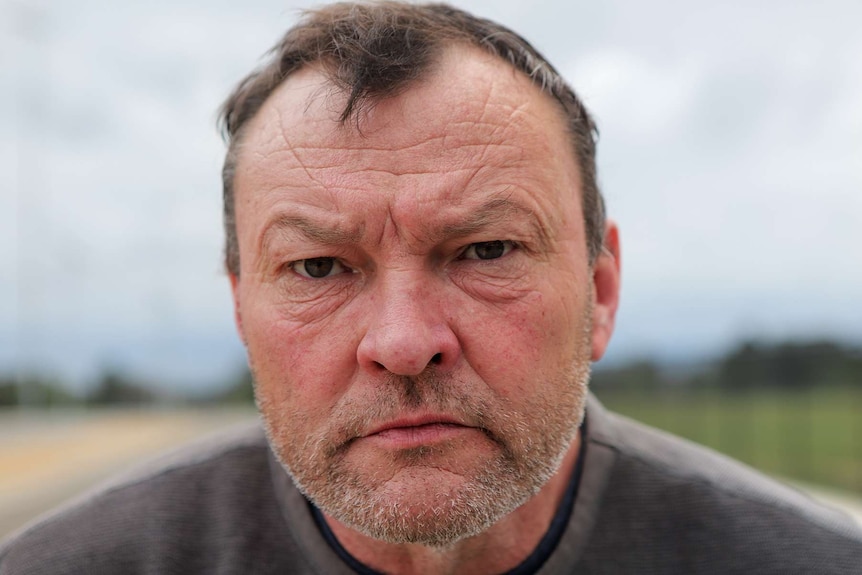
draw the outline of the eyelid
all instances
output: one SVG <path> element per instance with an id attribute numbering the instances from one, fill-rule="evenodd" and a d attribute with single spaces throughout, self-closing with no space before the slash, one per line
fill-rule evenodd
<path id="1" fill-rule="evenodd" d="M 321 280 L 329 278 L 348 272 L 355 273 L 355 270 L 336 257 L 324 256 L 323 257 L 305 258 L 288 263 L 287 266 L 294 273 L 304 278 L 311 280 Z M 309 260 L 316 260 L 319 259 L 331 259 L 333 262 L 333 267 L 328 275 L 321 277 L 314 277 L 306 273 L 302 264 Z"/>
<path id="2" fill-rule="evenodd" d="M 458 259 L 462 259 L 482 261 L 492 261 L 504 257 L 510 253 L 520 245 L 518 243 L 512 240 L 490 240 L 486 241 L 481 241 L 468 244 L 459 254 Z M 474 256 L 475 256 L 475 249 L 477 245 L 492 243 L 500 241 L 504 244 L 504 252 L 499 257 L 482 260 L 482 258 L 476 257 L 468 257 L 468 252 L 472 250 Z"/>

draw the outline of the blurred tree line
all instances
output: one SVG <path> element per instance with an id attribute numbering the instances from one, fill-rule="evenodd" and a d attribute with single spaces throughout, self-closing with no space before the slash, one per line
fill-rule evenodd
<path id="1" fill-rule="evenodd" d="M 591 385 L 604 391 L 696 388 L 701 389 L 712 388 L 730 391 L 765 389 L 803 390 L 827 386 L 862 386 L 862 347 L 824 341 L 769 343 L 749 341 L 741 344 L 720 358 L 691 365 L 663 365 L 651 360 L 639 360 L 612 367 L 600 367 L 594 371 Z M 223 404 L 249 404 L 253 402 L 252 376 L 244 366 L 206 394 L 169 394 L 156 390 L 163 389 L 132 377 L 116 369 L 107 369 L 85 393 L 74 393 L 57 378 L 33 376 L 18 377 L 0 376 L 0 406 L 84 406 L 174 404 L 216 405 Z"/>
<path id="2" fill-rule="evenodd" d="M 26 406 L 31 407 L 94 406 L 196 405 L 251 404 L 253 400 L 252 376 L 247 368 L 243 368 L 236 374 L 231 376 L 224 382 L 220 382 L 215 391 L 204 393 L 172 393 L 161 391 L 162 387 L 132 377 L 116 369 L 106 370 L 91 387 L 82 392 L 72 392 L 68 386 L 55 377 L 34 375 L 27 375 L 23 377 L 0 376 L 0 407 Z"/>
<path id="3" fill-rule="evenodd" d="M 751 341 L 744 342 L 721 357 L 691 365 L 662 365 L 650 360 L 633 361 L 620 366 L 595 370 L 591 380 L 594 387 L 610 390 L 673 388 L 714 388 L 729 391 L 748 391 L 760 389 L 801 390 L 832 386 L 862 386 L 862 347 L 824 341 L 770 343 Z"/>
<path id="4" fill-rule="evenodd" d="M 47 407 L 79 405 L 91 405 L 142 404 L 155 403 L 160 400 L 159 394 L 153 391 L 146 383 L 137 381 L 118 371 L 110 370 L 102 374 L 94 386 L 82 393 L 71 392 L 67 385 L 55 377 L 32 374 L 17 378 L 0 376 L 0 406 L 10 406 L 21 405 Z"/>

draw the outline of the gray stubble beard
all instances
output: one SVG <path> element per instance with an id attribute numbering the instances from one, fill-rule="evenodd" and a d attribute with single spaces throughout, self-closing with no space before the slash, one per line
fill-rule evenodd
<path id="1" fill-rule="evenodd" d="M 415 378 L 393 376 L 379 386 L 372 397 L 358 406 L 356 400 L 338 403 L 328 421 L 332 423 L 321 432 L 308 436 L 300 443 L 296 443 L 295 424 L 305 417 L 302 408 L 274 405 L 255 390 L 270 445 L 299 490 L 329 516 L 370 537 L 391 543 L 415 543 L 443 550 L 466 538 L 480 534 L 535 495 L 556 472 L 576 436 L 583 418 L 590 370 L 589 330 L 570 368 L 552 388 L 566 391 L 555 396 L 539 394 L 520 411 L 513 409 L 499 396 L 480 397 L 463 391 L 464 385 L 448 376 L 428 371 Z M 395 498 L 380 485 L 370 484 L 365 470 L 352 468 L 348 456 L 352 440 L 373 423 L 387 420 L 421 406 L 460 417 L 475 424 L 497 448 L 496 454 L 463 481 L 458 488 L 423 494 L 422 498 Z M 398 453 L 399 462 L 421 469 L 423 460 L 433 459 L 440 448 L 431 445 Z"/>

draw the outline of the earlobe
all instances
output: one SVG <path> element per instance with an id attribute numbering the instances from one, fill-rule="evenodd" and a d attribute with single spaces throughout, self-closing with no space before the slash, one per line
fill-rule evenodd
<path id="1" fill-rule="evenodd" d="M 607 221 L 604 238 L 604 246 L 593 265 L 593 299 L 594 297 L 592 336 L 592 361 L 598 361 L 604 354 L 614 329 L 615 318 L 618 307 L 621 281 L 620 270 L 620 251 L 619 232 L 615 222 Z"/>
<path id="2" fill-rule="evenodd" d="M 244 333 L 240 304 L 240 287 L 239 285 L 240 279 L 238 275 L 230 273 L 229 276 L 234 307 L 234 317 L 237 330 L 243 345 L 246 345 L 246 339 Z"/>

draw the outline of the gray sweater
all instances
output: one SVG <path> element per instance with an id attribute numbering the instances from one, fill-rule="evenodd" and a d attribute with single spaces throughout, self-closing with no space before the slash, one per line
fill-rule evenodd
<path id="1" fill-rule="evenodd" d="M 574 509 L 561 541 L 538 573 L 732 574 L 862 573 L 862 531 L 852 520 L 721 455 L 608 412 L 592 397 L 588 405 L 588 430 L 583 473 Z M 226 434 L 168 456 L 132 475 L 109 484 L 30 526 L 0 545 L 0 574 L 250 574 L 267 573 L 331 575 L 352 573 L 327 544 L 314 523 L 308 504 L 270 453 L 262 432 L 256 427 Z"/>

